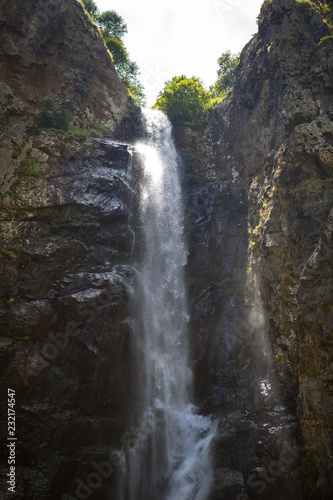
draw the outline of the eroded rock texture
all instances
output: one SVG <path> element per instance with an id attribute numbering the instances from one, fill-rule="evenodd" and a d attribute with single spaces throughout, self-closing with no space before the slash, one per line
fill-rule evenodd
<path id="1" fill-rule="evenodd" d="M 233 498 L 234 491 L 246 491 L 244 498 L 289 498 L 299 495 L 329 498 L 333 489 L 332 476 L 332 363 L 333 359 L 332 320 L 332 181 L 333 159 L 332 135 L 333 55 L 331 3 L 277 0 L 265 2 L 259 20 L 259 31 L 242 52 L 233 91 L 214 111 L 207 126 L 196 131 L 193 127 L 181 127 L 175 134 L 184 162 L 184 184 L 188 194 L 187 208 L 191 246 L 189 269 L 192 304 L 193 360 L 197 383 L 197 396 L 204 409 L 225 415 L 214 451 L 216 466 L 243 472 L 245 484 L 241 487 L 236 476 L 234 488 L 229 485 L 233 474 L 226 472 L 226 485 L 223 491 L 223 474 L 217 475 L 217 498 Z M 297 453 L 306 454 L 306 463 L 297 468 L 297 459 L 288 467 L 300 481 L 302 488 L 288 484 L 287 475 L 269 472 L 272 459 L 281 461 L 281 450 L 287 441 Z M 305 446 L 302 453 L 300 435 Z"/>
<path id="2" fill-rule="evenodd" d="M 77 153 L 67 159 L 59 157 L 58 141 L 63 142 L 63 134 L 49 132 L 32 139 L 32 151 L 47 151 L 42 168 L 43 177 L 18 176 L 15 184 L 5 197 L 1 212 L 1 303 L 0 307 L 2 387 L 12 386 L 16 392 L 17 447 L 20 451 L 18 463 L 18 498 L 59 498 L 62 493 L 75 491 L 74 478 L 83 480 L 93 471 L 92 464 L 107 460 L 113 448 L 121 446 L 120 437 L 127 428 L 135 384 L 135 369 L 131 352 L 129 312 L 129 292 L 131 277 L 130 259 L 135 237 L 128 226 L 129 210 L 133 199 L 128 170 L 131 158 L 126 144 L 110 140 L 95 140 L 91 145 L 82 147 L 77 143 Z M 6 433 L 4 425 L 1 432 Z"/>
<path id="3" fill-rule="evenodd" d="M 0 35 L 1 39 L 0 56 L 0 89 L 1 123 L 7 127 L 2 133 L 2 143 L 15 140 L 19 143 L 27 130 L 35 127 L 42 99 L 52 98 L 56 106 L 69 112 L 71 118 L 76 124 L 91 121 L 100 121 L 114 130 L 126 110 L 128 103 L 128 94 L 116 74 L 112 60 L 96 27 L 86 14 L 80 2 L 73 0 L 48 0 L 28 1 L 16 0 L 12 2 L 0 0 Z M 6 154 L 4 148 L 1 155 Z"/>
<path id="4" fill-rule="evenodd" d="M 224 415 L 214 449 L 216 467 L 228 472 L 217 474 L 217 498 L 234 498 L 235 492 L 246 491 L 244 498 L 291 498 L 298 495 L 319 498 L 329 498 L 333 490 L 332 475 L 332 364 L 333 358 L 332 321 L 332 255 L 333 81 L 332 3 L 277 1 L 265 1 L 259 21 L 259 31 L 242 52 L 233 91 L 214 111 L 208 125 L 197 131 L 191 127 L 180 127 L 176 136 L 184 162 L 184 182 L 188 195 L 187 209 L 191 244 L 189 271 L 192 302 L 193 357 L 198 399 L 205 409 Z M 296 415 L 299 423 L 307 461 L 297 468 L 297 458 L 284 469 L 287 474 L 270 470 L 272 458 L 283 463 L 283 447 L 290 443 L 296 454 L 301 451 Z M 231 469 L 243 472 L 245 484 L 240 486 L 238 476 L 232 481 Z M 294 476 L 302 484 L 300 489 L 286 477 L 295 469 Z"/>
<path id="5" fill-rule="evenodd" d="M 131 153 L 127 143 L 110 139 L 128 106 L 128 94 L 118 78 L 111 59 L 97 30 L 85 13 L 80 3 L 74 0 L 17 2 L 0 1 L 0 98 L 1 110 L 0 161 L 1 183 L 0 214 L 0 279 L 1 283 L 0 324 L 1 406 L 6 409 L 6 387 L 16 390 L 17 459 L 16 464 L 16 499 L 59 499 L 62 494 L 84 494 L 77 489 L 95 469 L 92 464 L 109 460 L 112 449 L 121 447 L 120 438 L 127 428 L 135 384 L 133 380 L 135 368 L 131 354 L 129 310 L 130 257 L 134 247 L 134 235 L 127 222 L 136 199 L 130 184 Z M 110 138 L 97 139 L 75 133 L 37 129 L 40 120 L 41 100 L 45 98 L 52 99 L 57 110 L 65 109 L 72 123 L 86 129 L 101 125 L 100 130 Z M 110 498 L 115 474 L 110 474 L 102 486 L 93 490 L 100 498 Z M 7 499 L 7 455 L 3 452 L 1 464 L 1 494 Z M 1 423 L 1 441 L 7 439 L 6 422 Z"/>

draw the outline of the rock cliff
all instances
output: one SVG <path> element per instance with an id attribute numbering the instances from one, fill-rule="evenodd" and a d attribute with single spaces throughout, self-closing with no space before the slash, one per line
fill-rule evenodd
<path id="1" fill-rule="evenodd" d="M 191 253 L 188 266 L 192 299 L 193 360 L 197 381 L 197 399 L 205 409 L 222 415 L 221 436 L 217 437 L 214 450 L 217 468 L 242 470 L 246 494 L 253 498 L 289 498 L 288 490 L 308 498 L 329 498 L 333 490 L 332 475 L 332 363 L 333 359 L 332 320 L 332 173 L 333 169 L 332 116 L 333 66 L 332 3 L 274 0 L 264 2 L 258 21 L 259 31 L 242 52 L 233 90 L 212 113 L 208 125 L 196 130 L 192 127 L 178 127 L 176 137 L 183 159 Z M 289 474 L 301 484 L 301 490 L 287 482 L 283 473 L 269 471 L 272 458 L 281 462 L 281 441 L 289 443 L 300 456 L 289 468 Z M 236 474 L 234 483 L 228 473 L 217 475 L 217 498 L 228 498 L 227 491 L 243 491 Z"/>
<path id="2" fill-rule="evenodd" d="M 55 0 L 27 2 L 17 0 L 13 3 L 1 0 L 0 5 L 0 35 L 1 39 L 0 58 L 0 97 L 2 130 L 1 141 L 1 157 L 10 160 L 6 150 L 15 142 L 20 146 L 26 134 L 36 128 L 42 100 L 46 98 L 52 99 L 56 107 L 69 113 L 71 121 L 75 125 L 88 127 L 93 122 L 100 122 L 114 130 L 128 107 L 128 93 L 120 81 L 115 71 L 111 56 L 107 50 L 97 28 L 85 12 L 80 2 L 72 0 Z"/>
<path id="3" fill-rule="evenodd" d="M 126 430 L 126 416 L 131 412 L 130 402 L 135 385 L 133 377 L 135 369 L 131 355 L 130 328 L 128 317 L 128 298 L 131 270 L 128 264 L 132 249 L 133 235 L 127 225 L 132 196 L 127 173 L 131 158 L 126 144 L 102 139 L 77 149 L 84 155 L 61 160 L 57 146 L 64 137 L 48 132 L 32 140 L 32 150 L 47 157 L 40 177 L 21 176 L 5 197 L 1 212 L 1 304 L 0 309 L 2 386 L 16 390 L 17 462 L 17 498 L 59 498 L 64 492 L 75 493 L 75 478 L 85 479 L 94 470 L 91 464 L 106 461 L 113 447 L 120 446 L 120 437 Z M 2 438 L 6 438 L 6 426 L 2 423 Z M 5 472 L 2 477 L 5 486 Z"/>
<path id="4" fill-rule="evenodd" d="M 128 224 L 130 210 L 136 205 L 130 181 L 130 167 L 136 163 L 127 143 L 111 138 L 127 132 L 136 111 L 115 71 L 112 60 L 96 27 L 76 0 L 17 2 L 0 1 L 0 97 L 1 109 L 0 161 L 1 183 L 0 212 L 0 268 L 1 292 L 0 313 L 1 405 L 7 407 L 7 386 L 15 390 L 17 442 L 16 481 L 16 499 L 54 499 L 89 487 L 81 485 L 99 465 L 109 459 L 113 449 L 121 446 L 120 438 L 127 429 L 126 415 L 130 414 L 135 368 L 131 354 L 128 296 L 131 271 L 129 260 L 134 247 L 134 235 Z M 65 111 L 75 128 L 70 131 L 39 129 L 42 102 L 46 99 L 53 103 L 55 112 Z M 2 453 L 1 469 L 1 498 L 7 498 L 7 455 Z M 2 443 L 7 439 L 6 422 L 1 422 Z M 107 491 L 112 490 L 115 474 L 110 474 Z M 100 493 L 95 489 L 95 495 L 104 495 L 106 481 Z M 96 139 L 90 134 L 108 137 Z"/>

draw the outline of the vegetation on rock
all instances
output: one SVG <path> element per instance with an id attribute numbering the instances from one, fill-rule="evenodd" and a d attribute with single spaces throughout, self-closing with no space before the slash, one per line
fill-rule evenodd
<path id="1" fill-rule="evenodd" d="M 184 75 L 174 77 L 170 80 L 166 81 L 163 89 L 158 96 L 154 108 L 164 111 L 172 120 L 180 122 L 191 121 L 202 118 L 211 109 L 231 90 L 234 79 L 234 72 L 240 56 L 237 54 L 232 55 L 230 50 L 222 54 L 218 60 L 219 67 L 217 71 L 218 77 L 214 85 L 210 87 L 210 91 L 205 89 L 203 83 L 199 78 L 195 77 L 188 78 Z"/>
<path id="2" fill-rule="evenodd" d="M 15 171 L 15 174 L 21 177 L 25 176 L 38 177 L 43 177 L 44 173 L 40 170 L 40 167 L 37 162 L 36 159 L 32 158 L 25 158 L 21 160 L 20 165 Z"/>
<path id="3" fill-rule="evenodd" d="M 44 128 L 54 128 L 54 129 L 67 131 L 69 124 L 69 119 L 66 110 L 62 109 L 58 111 L 52 99 L 48 98 L 42 101 L 40 116 L 41 121 L 40 122 L 40 126 Z"/>
<path id="4" fill-rule="evenodd" d="M 159 94 L 155 104 L 154 108 L 164 111 L 170 119 L 181 122 L 194 120 L 203 116 L 208 111 L 211 98 L 211 92 L 205 89 L 201 80 L 195 77 L 187 78 L 184 74 L 178 77 L 174 77 L 170 80 L 165 82 L 164 88 Z"/>
<path id="5" fill-rule="evenodd" d="M 213 97 L 222 97 L 228 93 L 231 89 L 233 85 L 234 81 L 235 69 L 238 63 L 239 59 L 239 54 L 231 54 L 230 50 L 227 51 L 222 53 L 222 55 L 218 59 L 217 79 L 214 85 L 209 89 L 213 92 Z"/>

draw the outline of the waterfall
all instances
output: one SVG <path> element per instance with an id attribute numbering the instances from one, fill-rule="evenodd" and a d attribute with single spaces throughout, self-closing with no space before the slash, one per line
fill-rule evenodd
<path id="1" fill-rule="evenodd" d="M 192 402 L 192 373 L 189 367 L 187 329 L 189 317 L 188 313 L 184 269 L 187 258 L 184 233 L 182 198 L 178 172 L 177 155 L 173 143 L 170 122 L 162 112 L 148 110 L 143 112 L 147 139 L 136 145 L 136 150 L 143 155 L 144 170 L 140 190 L 140 217 L 144 246 L 141 259 L 136 268 L 136 284 L 133 293 L 135 324 L 134 332 L 138 359 L 139 406 L 135 414 L 136 436 L 125 450 L 126 462 L 122 471 L 118 500 L 206 500 L 212 485 L 213 476 L 209 458 L 209 445 L 217 425 L 209 418 L 198 415 Z"/>

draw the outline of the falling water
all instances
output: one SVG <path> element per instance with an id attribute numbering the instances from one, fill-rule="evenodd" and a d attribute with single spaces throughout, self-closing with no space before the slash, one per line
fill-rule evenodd
<path id="1" fill-rule="evenodd" d="M 209 418 L 198 415 L 191 401 L 192 391 L 192 374 L 188 364 L 187 328 L 188 316 L 184 271 L 187 257 L 184 235 L 181 191 L 178 175 L 177 155 L 173 143 L 170 123 L 165 115 L 156 111 L 144 111 L 147 140 L 137 145 L 137 149 L 144 157 L 144 169 L 140 195 L 140 215 L 144 244 L 144 252 L 137 269 L 137 283 L 134 293 L 136 317 L 136 337 L 140 372 L 138 378 L 140 407 L 136 414 L 136 437 L 126 449 L 126 459 L 118 497 L 119 500 L 206 500 L 212 484 L 212 474 L 209 458 L 209 445 L 216 428 L 215 423 Z"/>

